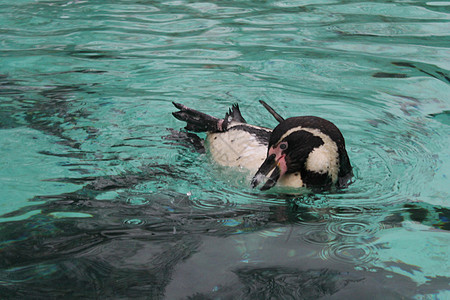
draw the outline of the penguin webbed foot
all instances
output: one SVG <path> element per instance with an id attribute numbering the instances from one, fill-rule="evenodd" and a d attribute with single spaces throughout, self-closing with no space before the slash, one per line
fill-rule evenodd
<path id="1" fill-rule="evenodd" d="M 180 111 L 172 112 L 172 115 L 177 119 L 186 122 L 187 124 L 185 128 L 186 130 L 196 132 L 203 132 L 208 131 L 213 132 L 222 131 L 221 125 L 223 120 L 217 118 L 209 115 L 190 108 L 180 103 L 172 102 L 173 104 Z"/>

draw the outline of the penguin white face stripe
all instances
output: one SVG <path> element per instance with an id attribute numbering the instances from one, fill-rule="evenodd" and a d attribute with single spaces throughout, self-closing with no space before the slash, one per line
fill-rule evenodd
<path id="1" fill-rule="evenodd" d="M 328 173 L 328 174 L 334 184 L 338 180 L 339 165 L 337 145 L 328 137 L 328 140 L 324 140 L 324 144 L 314 149 L 308 156 L 306 163 L 306 169 L 312 171 L 322 174 Z"/>
<path id="2" fill-rule="evenodd" d="M 301 131 L 305 131 L 310 133 L 322 139 L 323 143 L 322 145 L 312 150 L 308 157 L 306 161 L 306 170 L 313 171 L 322 174 L 328 173 L 332 181 L 332 182 L 336 182 L 338 177 L 339 165 L 339 161 L 338 148 L 336 143 L 327 135 L 322 132 L 318 129 L 314 128 L 307 128 L 300 126 L 289 129 L 286 133 L 284 133 L 275 145 L 277 145 L 290 135 L 295 132 Z"/>

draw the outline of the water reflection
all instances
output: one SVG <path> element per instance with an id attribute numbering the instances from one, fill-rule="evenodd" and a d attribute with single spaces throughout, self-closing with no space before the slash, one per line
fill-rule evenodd
<path id="1" fill-rule="evenodd" d="M 162 298 L 169 286 L 175 285 L 173 278 L 185 273 L 185 264 L 201 264 L 202 268 L 198 270 L 192 265 L 191 272 L 211 272 L 211 277 L 222 283 L 206 292 L 199 287 L 199 295 L 210 296 L 215 295 L 246 298 L 290 295 L 296 297 L 315 297 L 338 294 L 349 284 L 365 291 L 359 283 L 373 282 L 387 276 L 403 282 L 402 289 L 412 284 L 408 279 L 374 266 L 384 246 L 377 241 L 381 231 L 400 227 L 406 219 L 447 230 L 449 214 L 448 209 L 427 206 L 423 203 L 402 205 L 396 209 L 353 207 L 317 207 L 302 205 L 289 200 L 282 205 L 249 205 L 239 208 L 217 203 L 213 209 L 197 208 L 188 195 L 171 192 L 164 197 L 142 193 L 140 197 L 147 199 L 139 205 L 120 200 L 120 196 L 113 201 L 96 199 L 97 193 L 132 187 L 140 181 L 155 177 L 149 177 L 132 175 L 116 178 L 88 178 L 89 184 L 78 191 L 49 197 L 48 202 L 27 208 L 31 210 L 41 210 L 40 214 L 26 220 L 1 224 L 2 240 L 2 294 L 7 296 L 18 295 L 32 297 L 50 289 L 57 294 L 72 289 L 74 297 L 90 296 L 101 291 L 101 295 L 137 296 L 141 291 L 151 298 Z M 55 218 L 55 213 L 76 213 L 73 217 Z M 220 272 L 230 272 L 235 275 L 225 280 Z M 170 293 L 182 292 L 174 288 Z M 392 267 L 393 262 L 383 262 Z M 229 252 L 222 252 L 222 245 Z M 162 165 L 154 169 L 165 169 Z M 193 279 L 182 279 L 183 283 Z M 392 286 L 391 293 L 397 290 Z M 230 289 L 231 284 L 238 287 Z M 209 261 L 213 265 L 206 267 Z"/>
<path id="2" fill-rule="evenodd" d="M 0 176 L 1 184 L 0 295 L 5 298 L 148 298 L 152 299 L 215 298 L 365 298 L 369 295 L 384 298 L 432 297 L 448 289 L 448 239 L 449 221 L 447 171 L 448 82 L 447 5 L 437 2 L 347 3 L 343 1 L 267 1 L 263 3 L 239 2 L 189 3 L 182 1 L 151 2 L 121 1 L 112 5 L 99 1 L 5 1 L 2 16 L 2 43 L 0 85 Z M 171 101 L 183 102 L 220 117 L 236 101 L 254 124 L 273 126 L 262 107 L 258 110 L 260 98 L 269 102 L 284 116 L 315 114 L 334 120 L 344 132 L 355 171 L 355 182 L 342 192 L 307 195 L 261 194 L 250 189 L 243 176 L 210 167 L 199 137 L 179 132 L 171 115 Z"/>
<path id="3" fill-rule="evenodd" d="M 109 166 L 137 159 L 121 157 L 121 151 L 91 151 L 82 147 L 79 141 L 101 139 L 99 130 L 92 130 L 87 126 L 80 127 L 78 120 L 92 118 L 91 112 L 72 110 L 69 93 L 78 92 L 78 87 L 50 88 L 38 94 L 48 99 L 47 105 L 35 101 L 25 106 L 25 125 L 55 137 L 66 147 L 66 151 L 40 150 L 41 155 L 67 159 L 61 166 L 70 168 L 69 176 L 46 178 L 45 182 L 77 186 L 72 192 L 34 196 L 28 205 L 1 216 L 7 219 L 34 214 L 22 221 L 1 223 L 1 268 L 2 294 L 6 297 L 34 297 L 51 290 L 53 295 L 66 295 L 67 290 L 73 291 L 72 297 L 111 296 L 140 297 L 144 291 L 147 298 L 195 297 L 224 297 L 241 298 L 290 296 L 304 298 L 345 294 L 347 285 L 362 294 L 367 292 L 367 281 L 373 289 L 379 280 L 391 279 L 401 283 L 401 295 L 413 295 L 416 284 L 407 274 L 420 272 L 421 268 L 410 263 L 392 260 L 391 246 L 382 239 L 387 231 L 403 227 L 411 221 L 436 230 L 449 230 L 449 209 L 424 202 L 396 203 L 389 206 L 376 205 L 375 197 L 365 202 L 365 195 L 373 193 L 372 186 L 366 193 L 357 186 L 341 193 L 293 195 L 256 194 L 248 191 L 230 193 L 230 182 L 213 181 L 205 184 L 203 168 L 206 163 L 199 138 L 171 130 L 162 142 L 175 149 L 176 163 L 147 163 L 113 174 L 95 174 L 91 168 L 104 164 Z M 144 148 L 155 139 L 150 135 L 138 134 L 114 144 L 113 148 Z M 391 180 L 393 159 L 387 159 L 382 148 L 378 157 L 373 156 L 373 165 L 388 169 L 386 183 L 397 185 Z M 192 286 L 186 273 L 202 278 L 208 275 L 210 284 L 199 284 L 197 289 L 178 289 L 175 284 Z M 72 138 L 66 126 L 83 130 L 82 138 Z M 383 291 L 397 295 L 398 285 L 389 286 Z M 435 292 L 442 287 L 437 278 L 432 278 Z M 383 191 L 382 199 L 394 197 L 397 193 Z M 8 126 L 20 126 L 23 121 L 7 121 Z M 241 203 L 234 201 L 237 196 L 251 200 Z M 385 123 L 377 122 L 369 125 L 379 128 Z M 241 183 L 231 182 L 232 187 L 241 188 Z M 403 105 L 405 115 L 410 108 Z M 378 141 L 377 147 L 385 145 Z"/>

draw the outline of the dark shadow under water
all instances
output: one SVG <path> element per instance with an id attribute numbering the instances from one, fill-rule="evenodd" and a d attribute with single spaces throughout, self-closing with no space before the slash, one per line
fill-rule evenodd
<path id="1" fill-rule="evenodd" d="M 86 176 L 52 179 L 53 182 L 78 184 L 81 188 L 74 192 L 48 196 L 37 196 L 31 200 L 45 203 L 28 206 L 3 216 L 12 217 L 35 211 L 40 212 L 24 220 L 1 223 L 0 294 L 3 299 L 94 298 L 115 298 L 170 299 L 177 298 L 200 299 L 267 299 L 274 298 L 311 299 L 331 297 L 341 299 L 362 299 L 370 295 L 371 299 L 409 298 L 419 293 L 429 294 L 447 288 L 447 278 L 432 278 L 425 284 L 419 286 L 408 277 L 379 268 L 366 269 L 364 263 L 359 262 L 329 260 L 316 256 L 301 255 L 293 261 L 285 259 L 286 255 L 282 250 L 293 246 L 299 253 L 319 253 L 324 244 L 313 245 L 297 241 L 294 237 L 303 236 L 312 225 L 322 230 L 331 220 L 327 219 L 330 210 L 345 213 L 345 208 L 334 207 L 324 208 L 319 212 L 304 203 L 315 199 L 295 199 L 287 195 L 283 205 L 259 204 L 237 206 L 216 200 L 210 209 L 203 209 L 186 195 L 170 190 L 162 190 L 155 195 L 133 189 L 138 185 L 158 180 L 169 173 L 175 180 L 186 181 L 192 179 L 192 173 L 185 173 L 169 165 L 156 164 L 143 167 L 140 171 L 108 176 Z M 72 152 L 63 153 L 41 152 L 46 155 L 79 158 L 89 157 L 90 153 L 81 151 L 78 142 L 65 133 L 62 124 L 71 123 L 76 124 L 78 118 L 89 118 L 89 111 L 71 111 L 65 96 L 69 92 L 82 89 L 76 86 L 55 87 L 32 92 L 44 97 L 46 101 L 26 102 L 21 95 L 30 92 L 25 86 L 1 76 L 3 89 L 23 111 L 24 119 L 17 118 L 9 114 L 1 115 L 1 128 L 26 126 L 59 138 L 62 144 L 71 148 Z M 404 220 L 413 220 L 440 230 L 449 230 L 450 210 L 420 203 L 388 207 L 371 207 L 366 210 L 381 216 L 381 223 L 386 230 L 401 226 Z M 261 234 L 280 228 L 290 233 L 265 246 L 261 253 L 261 260 L 246 262 L 237 250 L 236 241 L 264 240 Z M 98 196 L 109 191 L 117 191 L 115 200 L 98 200 Z M 415 267 L 397 262 L 391 264 L 405 270 Z M 133 205 L 128 199 L 141 198 L 142 205 Z M 167 142 L 185 142 L 176 137 L 168 137 Z M 88 136 L 95 136 L 96 131 L 85 127 Z M 205 282 L 195 282 L 195 278 L 204 278 Z M 237 225 L 227 226 L 231 219 Z M 113 152 L 107 159 L 116 159 Z M 187 134 L 186 139 L 196 139 Z M 62 213 L 68 213 L 63 217 L 57 217 Z"/>
<path id="2" fill-rule="evenodd" d="M 252 239 L 261 232 L 281 227 L 300 233 L 310 227 L 327 223 L 324 217 L 305 205 L 300 205 L 294 201 L 286 201 L 285 205 L 257 205 L 238 208 L 224 203 L 211 210 L 195 209 L 196 205 L 188 196 L 171 191 L 165 191 L 165 197 L 138 192 L 120 192 L 115 201 L 95 199 L 99 194 L 107 191 L 129 189 L 141 182 L 156 180 L 160 171 L 167 174 L 169 166 L 151 166 L 140 174 L 126 174 L 119 176 L 63 179 L 85 185 L 76 192 L 33 199 L 41 201 L 48 198 L 44 204 L 35 205 L 8 215 L 20 214 L 30 211 L 40 210 L 39 214 L 22 221 L 1 223 L 0 230 L 2 234 L 0 266 L 0 292 L 5 299 L 31 298 L 35 299 L 59 297 L 88 298 L 97 297 L 159 299 L 167 297 L 199 299 L 258 299 L 279 298 L 308 299 L 332 296 L 343 299 L 347 297 L 362 298 L 368 294 L 380 299 L 388 295 L 393 298 L 410 297 L 419 292 L 435 292 L 446 287 L 446 279 L 433 278 L 426 284 L 419 286 L 409 278 L 383 269 L 354 269 L 359 265 L 326 260 L 316 257 L 301 257 L 293 266 L 269 257 L 278 255 L 277 248 L 266 247 L 268 257 L 259 263 L 235 263 L 242 259 L 233 253 L 235 246 L 232 241 L 238 236 L 244 240 L 246 235 Z M 385 215 L 383 223 L 387 229 L 400 226 L 403 220 L 408 219 L 449 231 L 449 212 L 446 208 L 428 206 L 420 204 L 408 204 L 396 209 L 371 208 Z M 229 279 L 217 275 L 218 286 L 208 292 L 201 286 L 189 286 L 191 278 L 183 276 L 186 267 L 194 278 L 207 275 L 213 281 L 215 274 L 229 273 Z M 57 212 L 82 213 L 93 217 L 80 218 L 57 218 Z M 140 197 L 145 199 L 143 206 L 126 203 L 129 197 Z M 205 263 L 212 261 L 218 265 L 207 264 L 198 269 L 193 256 Z M 223 220 L 236 220 L 237 226 L 224 226 Z M 220 255 L 231 255 L 227 261 L 221 262 Z M 208 255 L 209 250 L 217 254 L 217 259 Z M 410 266 L 397 263 L 399 267 L 404 269 Z M 299 251 L 307 245 L 297 244 Z M 167 196 L 177 201 L 167 201 Z"/>

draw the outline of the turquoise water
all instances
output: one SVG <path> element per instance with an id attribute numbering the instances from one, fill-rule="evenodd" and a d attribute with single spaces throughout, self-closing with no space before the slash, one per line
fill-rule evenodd
<path id="1" fill-rule="evenodd" d="M 7 0 L 0 3 L 0 295 L 7 299 L 40 298 L 247 299 L 281 298 L 330 299 L 450 299 L 449 173 L 450 49 L 450 2 L 401 1 L 351 2 L 340 0 L 306 1 L 212 1 L 208 2 L 172 1 L 71 1 Z M 311 195 L 266 193 L 249 188 L 248 173 L 217 167 L 187 141 L 177 139 L 173 131 L 185 126 L 171 116 L 173 100 L 221 118 L 233 103 L 238 103 L 247 122 L 273 128 L 277 123 L 257 101 L 263 99 L 283 116 L 314 115 L 332 120 L 343 132 L 355 174 L 354 183 L 342 191 Z"/>

